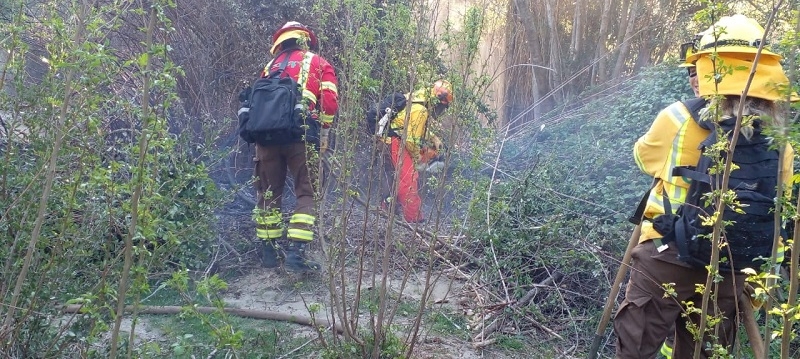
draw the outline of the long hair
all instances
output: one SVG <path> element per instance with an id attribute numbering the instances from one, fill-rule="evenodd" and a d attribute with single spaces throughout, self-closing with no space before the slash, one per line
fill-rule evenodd
<path id="1" fill-rule="evenodd" d="M 785 122 L 785 117 L 776 102 L 759 98 L 751 97 L 746 97 L 741 115 L 743 118 L 740 134 L 749 140 L 752 136 L 754 132 L 753 121 L 760 121 L 763 127 L 769 127 L 778 129 L 784 126 Z M 740 104 L 740 96 L 728 95 L 712 99 L 711 104 L 708 108 L 717 108 L 717 113 L 719 116 L 719 121 L 737 117 Z M 706 111 L 702 116 L 704 120 L 716 120 L 710 116 L 714 116 L 713 111 Z"/>

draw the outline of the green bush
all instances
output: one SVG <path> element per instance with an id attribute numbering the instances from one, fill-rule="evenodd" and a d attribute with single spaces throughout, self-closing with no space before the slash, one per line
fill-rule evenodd
<path id="1" fill-rule="evenodd" d="M 648 128 L 659 110 L 673 102 L 690 96 L 685 72 L 674 67 L 657 66 L 628 81 L 615 93 L 598 98 L 595 94 L 584 95 L 595 100 L 559 112 L 581 115 L 560 119 L 555 115 L 527 126 L 535 129 L 520 138 L 511 137 L 506 144 L 510 150 L 501 162 L 515 171 L 494 186 L 488 207 L 484 197 L 472 206 L 472 223 L 486 224 L 472 228 L 471 236 L 482 240 L 483 252 L 481 278 L 500 299 L 505 297 L 505 290 L 517 300 L 551 276 L 559 280 L 540 290 L 532 304 L 510 313 L 514 318 L 533 317 L 546 327 L 570 327 L 584 338 L 591 337 L 588 326 L 576 323 L 572 318 L 601 310 L 613 273 L 608 273 L 607 268 L 615 268 L 628 242 L 632 225 L 626 221 L 652 180 L 638 170 L 632 158 L 632 145 Z M 526 320 L 518 320 L 516 328 L 521 330 L 530 325 Z M 548 123 L 540 132 L 539 123 Z"/>

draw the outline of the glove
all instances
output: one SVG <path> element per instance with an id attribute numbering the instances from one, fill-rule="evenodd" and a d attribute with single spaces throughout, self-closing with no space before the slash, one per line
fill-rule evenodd
<path id="1" fill-rule="evenodd" d="M 322 128 L 321 130 L 320 143 L 320 153 L 325 153 L 328 149 L 330 128 Z"/>
<path id="2" fill-rule="evenodd" d="M 442 149 L 445 147 L 444 144 L 438 136 L 432 134 L 430 140 L 430 141 L 433 145 L 433 148 L 437 150 L 437 151 Z"/>
<path id="3" fill-rule="evenodd" d="M 752 306 L 753 310 L 759 310 L 763 306 L 764 302 L 763 298 L 765 291 L 762 289 L 757 289 L 753 287 L 750 283 L 745 283 L 743 291 L 749 300 Z"/>
<path id="4" fill-rule="evenodd" d="M 418 172 L 423 172 L 427 169 L 428 165 L 426 163 L 418 162 L 414 165 L 415 170 Z"/>
<path id="5" fill-rule="evenodd" d="M 424 147 L 420 149 L 420 155 L 419 162 L 422 163 L 426 164 L 438 156 L 438 152 L 434 149 L 429 147 Z"/>
<path id="6" fill-rule="evenodd" d="M 245 103 L 245 102 L 249 101 L 250 95 L 252 91 L 252 87 L 249 86 L 244 89 L 238 94 L 238 99 L 240 103 Z"/>
<path id="7" fill-rule="evenodd" d="M 437 160 L 433 160 L 427 167 L 425 171 L 431 173 L 437 173 L 441 171 L 445 166 L 444 162 Z"/>

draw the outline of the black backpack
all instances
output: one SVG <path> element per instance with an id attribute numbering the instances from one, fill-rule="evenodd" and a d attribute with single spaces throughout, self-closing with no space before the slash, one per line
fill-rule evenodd
<path id="1" fill-rule="evenodd" d="M 256 143 L 260 145 L 272 145 L 292 143 L 302 141 L 306 131 L 303 127 L 307 111 L 301 104 L 302 94 L 298 84 L 292 77 L 283 75 L 291 53 L 286 53 L 278 69 L 270 73 L 265 77 L 257 79 L 254 83 L 248 99 L 249 105 L 249 115 L 240 120 L 239 129 L 239 136 L 249 143 Z M 307 121 L 312 124 L 317 121 Z"/>
<path id="2" fill-rule="evenodd" d="M 738 213 L 730 208 L 725 208 L 722 220 L 730 224 L 723 227 L 723 240 L 727 245 L 720 249 L 720 271 L 730 272 L 731 267 L 736 271 L 749 267 L 759 271 L 772 252 L 775 219 L 774 215 L 779 159 L 779 152 L 772 148 L 772 139 L 762 134 L 762 122 L 756 119 L 753 124 L 754 132 L 749 140 L 742 135 L 738 138 L 732 161 L 738 168 L 731 171 L 728 188 L 734 191 L 744 213 Z M 673 174 L 691 180 L 686 199 L 674 216 L 668 196 L 664 193 L 665 214 L 654 219 L 654 230 L 666 235 L 661 239 L 665 243 L 674 242 L 678 249 L 680 260 L 701 269 L 710 263 L 712 226 L 703 226 L 701 216 L 707 217 L 715 212 L 714 203 L 708 203 L 708 194 L 718 189 L 722 179 L 722 171 L 708 170 L 714 166 L 713 159 L 705 155 L 705 150 L 717 142 L 718 134 L 713 123 L 698 120 L 696 112 L 692 111 L 695 119 L 701 127 L 710 130 L 710 135 L 699 145 L 703 153 L 695 167 L 682 166 L 673 168 Z M 731 139 L 737 118 L 728 118 L 718 123 L 722 130 Z M 720 156 L 723 162 L 727 155 L 724 151 Z M 690 110 L 694 110 L 690 105 L 686 105 Z"/>
<path id="3" fill-rule="evenodd" d="M 397 115 L 401 111 L 407 107 L 407 100 L 404 94 L 397 92 L 390 94 L 383 98 L 380 102 L 369 108 L 366 114 L 366 128 L 369 135 L 386 136 L 397 136 L 390 128 L 390 123 Z M 387 121 L 381 129 L 379 123 L 383 117 L 387 115 L 387 109 L 388 113 Z"/>

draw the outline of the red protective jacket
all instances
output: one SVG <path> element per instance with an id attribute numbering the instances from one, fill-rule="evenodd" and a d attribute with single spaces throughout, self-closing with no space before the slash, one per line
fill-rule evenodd
<path id="1" fill-rule="evenodd" d="M 309 101 L 309 109 L 313 112 L 319 109 L 319 119 L 326 128 L 330 126 L 338 109 L 338 102 L 337 79 L 334 69 L 327 60 L 309 51 L 299 49 L 289 52 L 281 53 L 262 70 L 261 76 L 265 77 L 267 73 L 278 69 L 285 56 L 290 56 L 284 72 L 297 81 L 303 88 L 303 98 Z"/>

